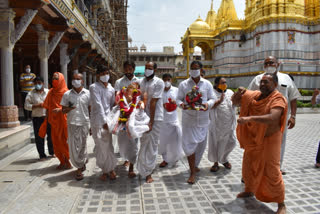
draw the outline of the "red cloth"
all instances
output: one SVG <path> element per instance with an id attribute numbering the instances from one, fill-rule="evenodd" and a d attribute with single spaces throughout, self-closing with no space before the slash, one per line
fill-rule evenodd
<path id="1" fill-rule="evenodd" d="M 41 125 L 38 132 L 38 136 L 41 138 L 45 138 L 47 131 L 47 117 Z"/>
<path id="2" fill-rule="evenodd" d="M 59 85 L 55 88 L 51 88 L 44 102 L 43 107 L 48 110 L 48 121 L 51 126 L 51 136 L 55 154 L 61 163 L 64 164 L 69 158 L 69 153 L 67 141 L 68 136 L 67 129 L 67 116 L 61 112 L 55 113 L 52 110 L 58 108 L 62 109 L 62 106 L 60 104 L 62 97 L 66 91 L 68 91 L 63 74 L 58 72 L 59 78 Z"/>

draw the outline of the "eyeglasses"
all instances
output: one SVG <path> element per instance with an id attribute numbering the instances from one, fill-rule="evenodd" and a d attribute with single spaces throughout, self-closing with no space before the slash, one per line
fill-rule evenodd
<path id="1" fill-rule="evenodd" d="M 272 61 L 267 61 L 269 62 L 265 62 L 264 65 L 274 65 L 276 63 Z"/>

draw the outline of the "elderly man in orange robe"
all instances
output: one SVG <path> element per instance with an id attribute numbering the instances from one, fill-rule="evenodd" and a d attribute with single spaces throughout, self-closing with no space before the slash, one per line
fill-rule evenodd
<path id="1" fill-rule="evenodd" d="M 42 106 L 47 109 L 48 117 L 48 121 L 51 126 L 51 136 L 55 154 L 59 160 L 61 164 L 56 169 L 68 169 L 72 168 L 69 159 L 69 153 L 67 141 L 68 136 L 67 129 L 67 115 L 62 113 L 62 107 L 60 104 L 62 97 L 66 91 L 68 91 L 63 74 L 58 72 L 55 72 L 52 79 L 52 87 L 49 92 Z"/>
<path id="2" fill-rule="evenodd" d="M 277 213 L 280 214 L 286 213 L 286 208 L 284 203 L 285 189 L 280 168 L 280 155 L 282 134 L 285 127 L 287 108 L 287 103 L 285 98 L 276 89 L 278 82 L 277 76 L 273 74 L 265 74 L 262 78 L 260 84 L 260 91 L 251 91 L 240 88 L 232 98 L 233 104 L 241 106 L 240 116 L 238 120 L 237 135 L 240 145 L 244 150 L 242 169 L 242 174 L 245 185 L 245 190 L 237 195 L 238 198 L 242 198 L 254 196 L 259 200 L 265 202 L 274 202 L 278 203 L 278 208 Z"/>

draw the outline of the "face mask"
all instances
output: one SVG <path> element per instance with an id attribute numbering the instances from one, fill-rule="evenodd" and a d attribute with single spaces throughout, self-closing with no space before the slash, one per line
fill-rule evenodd
<path id="1" fill-rule="evenodd" d="M 150 77 L 154 72 L 154 70 L 145 69 L 145 75 L 146 77 Z"/>
<path id="2" fill-rule="evenodd" d="M 131 73 L 126 73 L 125 76 L 129 79 L 133 77 L 133 74 Z"/>
<path id="3" fill-rule="evenodd" d="M 165 83 L 165 87 L 168 88 L 172 87 L 171 86 L 171 82 L 170 81 L 166 81 Z"/>
<path id="4" fill-rule="evenodd" d="M 200 69 L 196 70 L 190 70 L 190 76 L 193 78 L 199 77 L 200 75 Z"/>
<path id="5" fill-rule="evenodd" d="M 41 90 L 42 88 L 42 84 L 36 84 L 35 87 L 36 90 Z"/>
<path id="6" fill-rule="evenodd" d="M 227 85 L 225 84 L 221 84 L 223 85 L 219 84 L 218 88 L 223 91 L 225 91 L 227 89 Z"/>
<path id="7" fill-rule="evenodd" d="M 53 80 L 52 81 L 52 86 L 53 88 L 57 88 L 59 84 L 59 81 L 55 79 Z"/>
<path id="8" fill-rule="evenodd" d="M 277 69 L 276 67 L 268 66 L 270 67 L 265 67 L 264 69 L 265 73 L 273 74 L 274 73 L 278 70 Z"/>
<path id="9" fill-rule="evenodd" d="M 72 80 L 72 86 L 75 88 L 80 88 L 82 85 L 82 80 Z"/>
<path id="10" fill-rule="evenodd" d="M 30 67 L 29 69 L 28 67 L 26 70 L 26 73 L 30 73 L 31 71 Z"/>
<path id="11" fill-rule="evenodd" d="M 110 77 L 109 75 L 102 75 L 104 76 L 100 76 L 100 80 L 105 83 L 107 83 Z"/>

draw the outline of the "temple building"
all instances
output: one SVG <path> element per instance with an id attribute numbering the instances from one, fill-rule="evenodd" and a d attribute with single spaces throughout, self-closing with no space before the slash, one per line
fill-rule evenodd
<path id="1" fill-rule="evenodd" d="M 236 12 L 233 0 L 222 0 L 219 10 L 217 12 L 213 10 L 214 1 L 212 0 L 210 9 L 205 20 L 199 16 L 187 29 L 181 41 L 185 58 L 185 69 L 177 74 L 176 78 L 181 81 L 189 76 L 189 65 L 193 57 L 194 50 L 197 46 L 201 48 L 202 52 L 201 60 L 207 72 L 205 77 L 211 80 L 218 76 L 226 76 L 230 87 L 237 87 L 241 85 L 247 87 L 253 77 L 263 71 L 263 61 L 267 56 L 272 55 L 276 56 L 281 62 L 279 71 L 292 75 L 296 84 L 300 88 L 313 88 L 320 87 L 320 0 L 281 0 L 277 1 L 255 0 L 246 0 L 245 19 L 239 19 Z"/>

